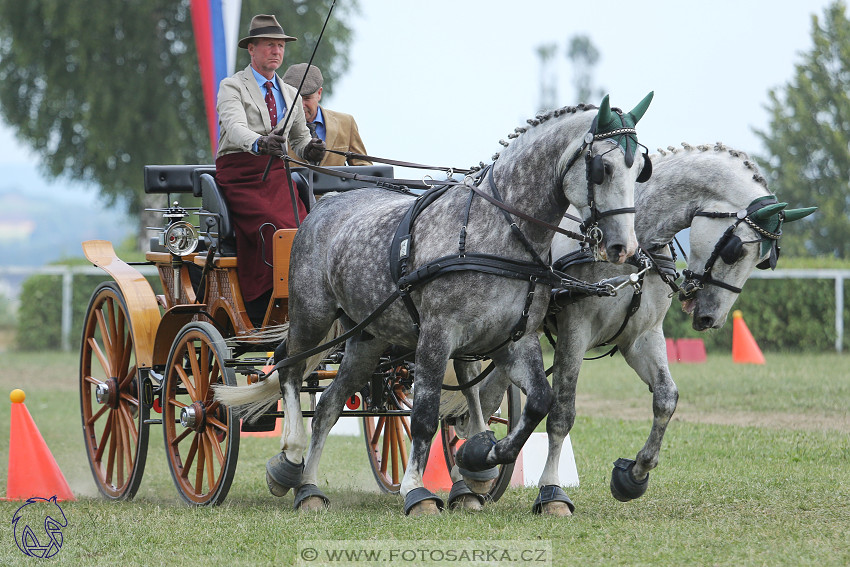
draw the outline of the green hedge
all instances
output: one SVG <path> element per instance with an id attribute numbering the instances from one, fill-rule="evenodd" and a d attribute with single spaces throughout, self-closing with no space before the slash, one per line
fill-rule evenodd
<path id="1" fill-rule="evenodd" d="M 762 350 L 769 351 L 834 351 L 836 334 L 835 329 L 834 280 L 795 279 L 779 280 L 751 279 L 732 308 L 742 310 L 745 322 Z M 36 350 L 61 347 L 61 308 L 62 296 L 60 276 L 37 275 L 27 279 L 22 286 L 16 338 L 16 347 L 21 350 Z M 731 312 L 723 329 L 700 333 L 691 329 L 691 318 L 679 310 L 679 302 L 674 299 L 673 307 L 669 310 L 664 323 L 665 336 L 672 338 L 698 337 L 704 339 L 709 352 L 731 352 L 732 332 Z M 79 342 L 82 324 L 91 294 L 99 283 L 110 278 L 103 276 L 75 276 L 73 282 L 73 296 L 71 338 L 72 349 Z M 844 351 L 850 350 L 850 282 L 844 289 L 844 318 L 845 324 Z M 147 277 L 156 291 L 161 288 L 158 277 Z"/>
<path id="2" fill-rule="evenodd" d="M 835 347 L 835 285 L 833 279 L 751 279 L 746 284 L 731 310 L 740 309 L 747 326 L 761 349 L 765 351 L 832 351 Z M 691 329 L 691 318 L 679 309 L 679 301 L 675 300 L 664 321 L 664 334 L 670 338 L 703 338 L 709 352 L 730 352 L 732 343 L 732 318 L 731 311 L 723 328 L 700 333 Z M 850 286 L 846 282 L 844 289 L 844 328 L 843 350 L 850 350 Z"/>
<path id="3" fill-rule="evenodd" d="M 17 318 L 18 324 L 15 339 L 15 345 L 18 350 L 30 351 L 61 347 L 62 285 L 62 276 L 46 275 L 35 275 L 28 278 L 23 282 L 20 294 L 20 305 Z M 81 338 L 82 328 L 86 310 L 93 291 L 101 282 L 110 280 L 109 275 L 77 275 L 73 276 L 72 299 L 72 314 L 70 340 L 72 350 L 78 349 Z M 159 280 L 156 276 L 147 278 L 155 290 L 162 289 Z"/>

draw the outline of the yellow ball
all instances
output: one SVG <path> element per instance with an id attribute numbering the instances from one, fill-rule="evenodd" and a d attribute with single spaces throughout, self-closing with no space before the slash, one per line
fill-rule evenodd
<path id="1" fill-rule="evenodd" d="M 25 392 L 20 389 L 14 389 L 10 394 L 10 399 L 12 403 L 23 403 L 25 399 Z"/>
<path id="2" fill-rule="evenodd" d="M 743 316 L 743 314 L 741 310 L 737 310 L 733 311 L 733 319 L 740 318 L 744 317 Z"/>

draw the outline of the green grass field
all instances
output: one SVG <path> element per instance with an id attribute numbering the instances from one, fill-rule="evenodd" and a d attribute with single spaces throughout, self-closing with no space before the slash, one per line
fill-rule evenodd
<path id="1" fill-rule="evenodd" d="M 8 457 L 10 391 L 18 386 L 27 392 L 26 405 L 79 500 L 62 504 L 68 519 L 62 550 L 50 561 L 73 565 L 294 565 L 299 542 L 310 540 L 365 540 L 412 545 L 421 540 L 515 540 L 550 542 L 553 565 L 848 565 L 850 560 L 850 387 L 845 358 L 839 355 L 795 356 L 768 353 L 766 366 L 733 365 L 729 356 L 713 355 L 706 364 L 676 364 L 671 368 L 680 390 L 680 406 L 668 430 L 660 460 L 644 497 L 626 504 L 613 500 L 608 487 L 612 462 L 619 457 L 633 458 L 648 436 L 651 417 L 651 394 L 619 357 L 586 363 L 579 386 L 578 419 L 571 435 L 581 486 L 566 490 L 577 507 L 575 516 L 557 519 L 534 516 L 529 512 L 537 489 L 513 488 L 481 514 L 446 512 L 439 517 L 405 518 L 399 497 L 380 493 L 371 475 L 362 438 L 332 437 L 322 459 L 322 489 L 332 498 L 332 509 L 319 515 L 294 513 L 290 494 L 280 500 L 269 495 L 264 482 L 264 462 L 278 450 L 278 439 L 242 438 L 238 470 L 227 500 L 221 507 L 196 509 L 181 504 L 167 469 L 160 426 L 152 426 L 145 478 L 134 502 L 110 503 L 99 498 L 84 454 L 79 415 L 76 354 L 3 354 L 0 368 L 0 494 L 5 494 Z M 0 501 L 0 565 L 24 565 L 38 560 L 24 557 L 16 547 L 10 521 L 20 503 Z"/>

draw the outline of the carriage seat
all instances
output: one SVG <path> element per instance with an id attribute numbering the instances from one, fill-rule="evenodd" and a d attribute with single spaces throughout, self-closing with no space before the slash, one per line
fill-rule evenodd
<path id="1" fill-rule="evenodd" d="M 200 218 L 201 234 L 208 235 L 210 242 L 207 244 L 215 243 L 219 254 L 223 256 L 236 256 L 236 244 L 234 228 L 226 199 L 215 180 L 215 168 L 198 168 L 193 173 L 193 194 L 202 198 L 201 208 L 198 214 Z M 305 179 L 300 173 L 293 171 L 292 176 L 301 200 L 305 205 L 308 212 L 315 199 Z"/>

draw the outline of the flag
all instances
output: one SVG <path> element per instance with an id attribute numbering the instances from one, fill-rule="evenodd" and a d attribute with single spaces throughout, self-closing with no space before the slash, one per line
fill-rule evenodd
<path id="1" fill-rule="evenodd" d="M 241 0 L 191 0 L 191 13 L 202 89 L 212 153 L 216 154 L 219 129 L 216 108 L 216 99 L 219 85 L 222 80 L 234 72 L 241 8 Z"/>

